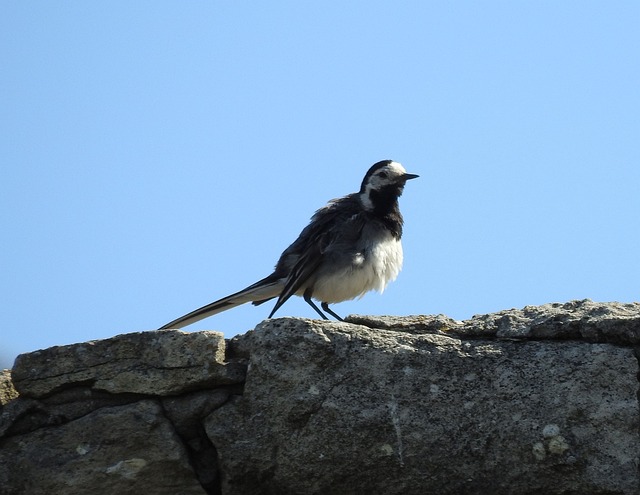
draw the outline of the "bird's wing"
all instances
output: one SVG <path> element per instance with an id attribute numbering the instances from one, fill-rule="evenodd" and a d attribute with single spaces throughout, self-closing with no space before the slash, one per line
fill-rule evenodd
<path id="1" fill-rule="evenodd" d="M 308 248 L 298 259 L 286 280 L 284 288 L 280 294 L 277 301 L 272 310 L 269 316 L 270 319 L 280 307 L 293 295 L 297 292 L 300 288 L 310 277 L 315 271 L 322 261 L 322 253 L 318 244 L 311 244 Z"/>
<path id="2" fill-rule="evenodd" d="M 344 222 L 354 222 L 354 227 L 359 224 L 358 215 L 353 213 L 352 197 L 348 196 L 334 201 L 325 207 L 317 211 L 311 222 L 303 231 L 298 238 L 283 254 L 282 259 L 289 255 L 297 256 L 295 263 L 290 269 L 283 289 L 274 307 L 269 316 L 270 317 L 313 276 L 325 257 L 325 253 L 337 242 L 346 235 L 350 236 L 354 234 L 352 229 L 345 228 Z"/>

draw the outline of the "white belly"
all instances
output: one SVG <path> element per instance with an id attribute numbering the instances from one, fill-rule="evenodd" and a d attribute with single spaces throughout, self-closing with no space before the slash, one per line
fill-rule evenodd
<path id="1" fill-rule="evenodd" d="M 322 302 L 335 303 L 363 296 L 367 291 L 376 290 L 382 293 L 388 283 L 396 279 L 402 267 L 403 259 L 403 254 L 401 242 L 389 235 L 366 248 L 366 257 L 362 255 L 356 256 L 351 264 L 334 273 L 325 273 L 319 276 L 313 286 L 313 298 Z"/>

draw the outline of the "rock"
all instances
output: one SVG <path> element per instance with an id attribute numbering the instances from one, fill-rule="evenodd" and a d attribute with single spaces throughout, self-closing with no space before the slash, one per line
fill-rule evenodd
<path id="1" fill-rule="evenodd" d="M 390 329 L 418 334 L 435 333 L 466 338 L 491 338 L 521 340 L 547 339 L 560 340 L 572 339 L 603 343 L 607 342 L 623 345 L 640 345 L 640 303 L 599 303 L 586 299 L 579 301 L 572 301 L 565 303 L 554 303 L 537 306 L 527 306 L 521 310 L 512 309 L 486 315 L 478 315 L 467 321 L 457 321 L 443 315 L 421 315 L 401 317 L 395 316 L 372 316 L 350 315 L 346 321 L 367 326 L 371 328 Z"/>
<path id="2" fill-rule="evenodd" d="M 9 495 L 63 493 L 67 495 L 127 493 L 240 495 L 247 494 L 464 494 L 520 495 L 543 494 L 620 495 L 640 493 L 638 470 L 640 454 L 637 361 L 635 354 L 640 338 L 640 304 L 598 303 L 587 300 L 510 310 L 458 322 L 443 315 L 399 317 L 350 316 L 347 323 L 288 318 L 265 321 L 254 330 L 225 342 L 218 332 L 187 333 L 173 330 L 122 335 L 106 340 L 53 348 L 19 356 L 14 371 L 0 374 L 0 491 Z"/>
<path id="3" fill-rule="evenodd" d="M 19 396 L 18 392 L 16 391 L 12 382 L 11 375 L 11 370 L 0 370 L 0 411 L 3 406 Z"/>
<path id="4" fill-rule="evenodd" d="M 70 387 L 87 386 L 94 390 L 112 393 L 131 393 L 155 395 L 172 395 L 215 386 L 243 382 L 245 368 L 234 363 L 225 364 L 225 343 L 222 332 L 203 332 L 189 333 L 176 330 L 159 331 L 124 334 L 108 339 L 72 345 L 54 347 L 18 356 L 13 369 L 13 382 L 17 390 L 25 397 L 40 398 Z"/>
<path id="5" fill-rule="evenodd" d="M 125 394 L 118 394 L 114 395 L 84 387 L 78 387 L 71 389 L 67 389 L 47 398 L 37 399 L 22 397 L 18 400 L 9 403 L 0 418 L 0 435 L 14 435 L 31 432 L 40 428 L 60 425 L 86 415 L 93 411 L 101 408 L 132 403 L 144 399 L 143 395 Z"/>
<path id="6" fill-rule="evenodd" d="M 162 404 L 166 415 L 173 425 L 183 441 L 186 449 L 189 454 L 198 479 L 202 486 L 210 493 L 219 493 L 219 474 L 217 468 L 217 453 L 215 447 L 205 433 L 203 423 L 204 418 L 227 401 L 232 392 L 228 389 L 216 389 L 196 392 L 177 397 L 162 398 Z"/>
<path id="7" fill-rule="evenodd" d="M 161 408 L 156 401 L 144 400 L 135 404 L 104 408 L 56 428 L 46 428 L 27 434 L 5 439 L 0 450 L 0 484 L 4 495 L 42 495 L 61 494 L 122 495 L 146 493 L 157 495 L 202 495 L 206 493 L 196 479 L 184 448 L 168 420 L 164 416 Z"/>
<path id="8" fill-rule="evenodd" d="M 218 408 L 226 402 L 230 395 L 230 391 L 226 389 L 219 389 L 215 390 L 206 390 L 175 397 L 162 398 L 162 403 L 165 413 L 182 437 L 193 438 L 198 436 L 199 430 L 202 426 L 202 420 L 214 410 Z"/>
<path id="9" fill-rule="evenodd" d="M 581 300 L 562 304 L 558 303 L 526 307 L 521 310 L 509 310 L 487 315 L 477 316 L 465 322 L 461 333 L 468 335 L 480 334 L 485 335 L 487 331 L 494 332 L 496 337 L 510 339 L 576 339 L 594 342 L 608 342 L 624 345 L 640 345 L 640 303 L 597 303 L 590 300 Z"/>
<path id="10" fill-rule="evenodd" d="M 450 332 L 458 332 L 464 328 L 463 322 L 458 321 L 444 315 L 423 315 L 401 316 L 380 316 L 358 315 L 349 315 L 345 321 L 351 323 L 362 325 L 375 329 L 382 329 L 406 332 L 417 334 L 446 334 Z M 493 336 L 495 332 L 488 331 L 485 336 Z"/>
<path id="11" fill-rule="evenodd" d="M 264 322 L 234 345 L 251 356 L 244 393 L 213 412 L 205 422 L 206 430 L 219 455 L 223 494 L 371 494 L 483 494 L 638 493 L 639 422 L 636 374 L 639 368 L 631 348 L 581 342 L 515 342 L 374 329 L 351 324 L 295 319 L 280 319 Z"/>

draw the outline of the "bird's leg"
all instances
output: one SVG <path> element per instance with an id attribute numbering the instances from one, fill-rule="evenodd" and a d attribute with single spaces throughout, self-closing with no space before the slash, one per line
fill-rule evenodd
<path id="1" fill-rule="evenodd" d="M 320 311 L 320 310 L 311 299 L 311 292 L 308 288 L 304 293 L 303 296 L 304 300 L 320 315 L 322 319 L 327 320 L 328 320 L 327 316 Z M 328 312 L 332 313 L 331 311 Z"/>
<path id="2" fill-rule="evenodd" d="M 329 308 L 328 303 L 324 302 L 322 302 L 321 305 L 322 309 L 334 317 L 339 321 L 344 321 L 343 318 L 342 318 Z"/>

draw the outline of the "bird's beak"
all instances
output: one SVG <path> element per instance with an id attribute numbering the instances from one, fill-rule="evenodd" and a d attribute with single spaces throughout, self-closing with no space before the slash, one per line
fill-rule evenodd
<path id="1" fill-rule="evenodd" d="M 405 173 L 402 177 L 403 180 L 406 181 L 412 179 L 418 178 L 419 176 L 420 175 Z"/>

